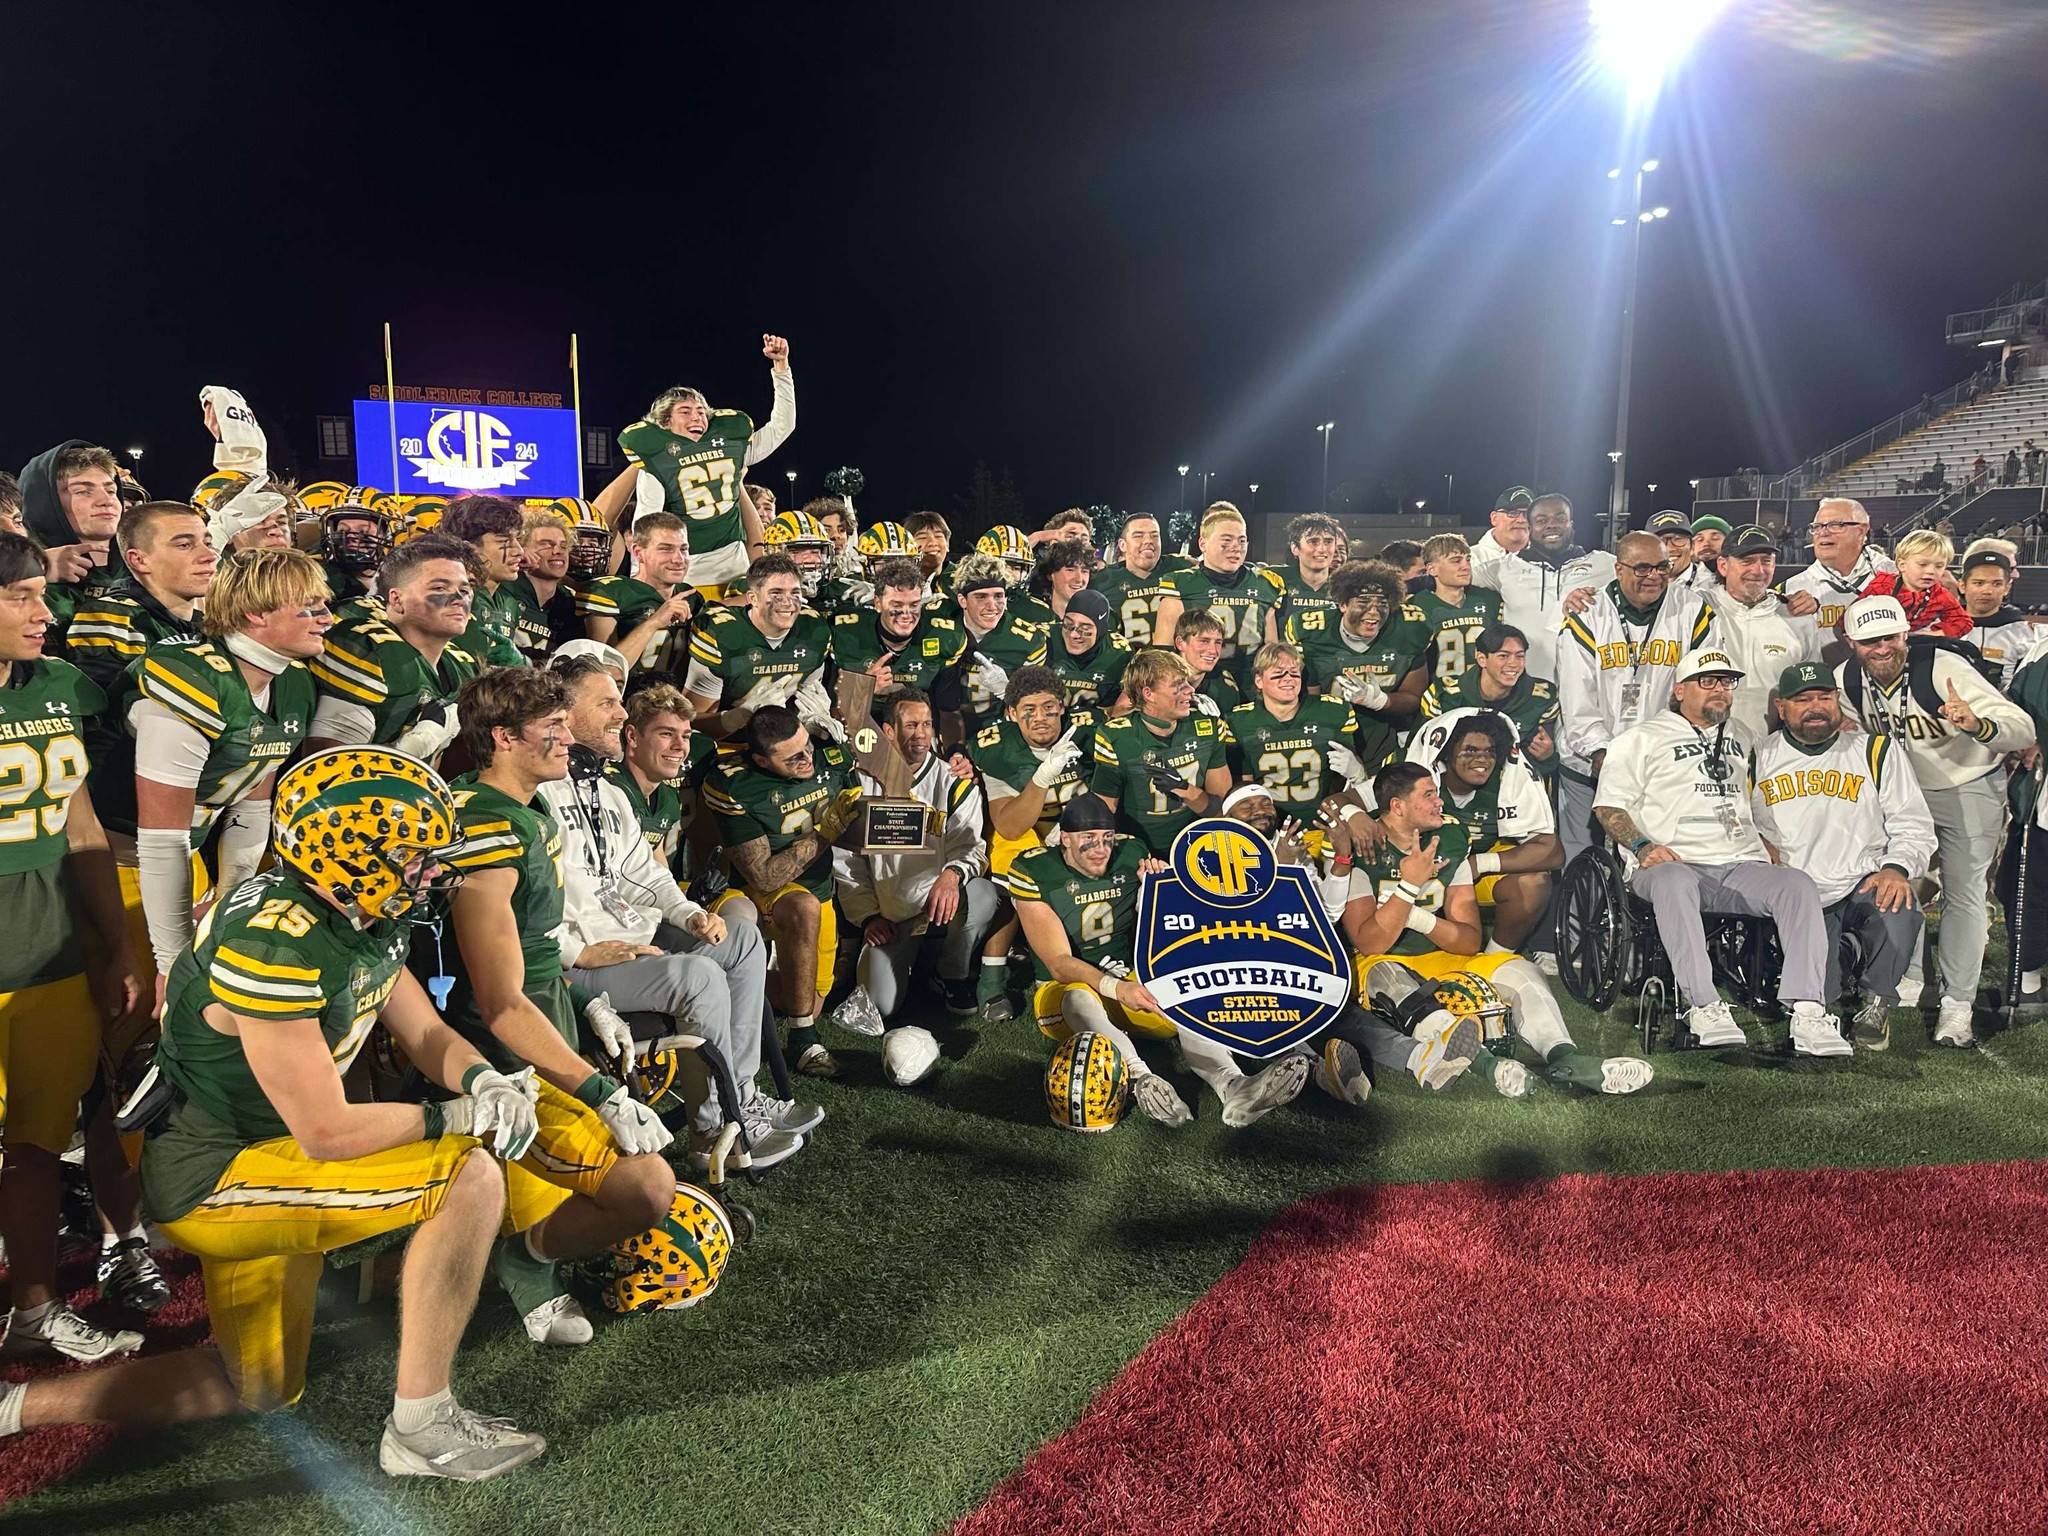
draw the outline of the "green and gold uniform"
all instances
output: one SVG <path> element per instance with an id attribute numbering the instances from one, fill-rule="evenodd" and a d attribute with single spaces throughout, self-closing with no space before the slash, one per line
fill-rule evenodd
<path id="1" fill-rule="evenodd" d="M 743 541 L 745 534 L 736 495 L 754 425 L 742 411 L 713 409 L 703 436 L 693 440 L 643 420 L 622 430 L 618 439 L 630 460 L 652 475 L 664 489 L 664 509 L 684 520 L 691 554 L 707 553 Z"/>
<path id="2" fill-rule="evenodd" d="M 1229 671 L 1242 688 L 1249 685 L 1250 659 L 1265 642 L 1267 617 L 1278 610 L 1286 594 L 1281 578 L 1272 571 L 1247 563 L 1227 576 L 1199 566 L 1166 577 L 1163 592 L 1179 598 L 1186 613 L 1205 608 L 1215 613 L 1224 626 L 1223 647 L 1219 668 Z"/>
<path id="3" fill-rule="evenodd" d="M 1240 704 L 1227 718 L 1233 762 L 1238 779 L 1255 779 L 1267 788 L 1283 817 L 1304 807 L 1312 808 L 1328 795 L 1342 791 L 1345 778 L 1329 765 L 1329 750 L 1338 745 L 1356 754 L 1357 722 L 1353 710 L 1336 700 L 1302 699 L 1293 717 L 1285 722 L 1275 717 L 1260 700 Z"/>
<path id="4" fill-rule="evenodd" d="M 1104 721 L 1095 731 L 1091 787 L 1096 794 L 1115 800 L 1120 830 L 1135 833 L 1154 854 L 1165 858 L 1178 831 L 1196 819 L 1196 813 L 1177 797 L 1156 786 L 1148 769 L 1170 768 L 1192 787 L 1202 787 L 1209 769 L 1226 765 L 1227 729 L 1221 720 L 1197 713 L 1177 722 L 1168 736 L 1155 733 L 1140 713 Z"/>
<path id="5" fill-rule="evenodd" d="M 1120 636 L 1112 634 L 1101 637 L 1085 658 L 1069 654 L 1063 641 L 1049 646 L 1047 662 L 1062 682 L 1069 710 L 1085 709 L 1106 712 L 1116 704 L 1122 693 L 1122 677 L 1132 657 L 1132 650 Z"/>
<path id="6" fill-rule="evenodd" d="M 55 645 L 65 634 L 80 608 L 97 605 L 106 599 L 126 597 L 133 580 L 117 547 L 109 543 L 106 564 L 94 566 L 81 583 L 48 582 L 42 594 L 45 604 L 51 611 L 50 628 L 52 632 L 45 645 Z"/>
<path id="7" fill-rule="evenodd" d="M 780 852 L 812 827 L 813 819 L 843 790 L 855 782 L 853 764 L 847 753 L 834 743 L 816 744 L 812 777 L 800 780 L 784 778 L 754 767 L 742 754 L 721 762 L 706 776 L 702 799 L 717 818 L 721 839 L 728 849 L 766 837 L 770 855 Z M 831 848 L 823 847 L 809 866 L 798 872 L 792 881 L 829 906 L 833 895 Z M 762 892 L 762 897 L 774 897 L 780 893 Z"/>
<path id="8" fill-rule="evenodd" d="M 1329 592 L 1329 577 L 1327 573 L 1322 587 L 1312 587 L 1305 580 L 1298 566 L 1290 563 L 1271 568 L 1281 577 L 1285 591 L 1285 598 L 1281 613 L 1281 625 L 1283 632 L 1287 623 L 1298 616 L 1314 612 L 1329 614 L 1328 623 L 1334 623 L 1340 610 Z"/>
<path id="9" fill-rule="evenodd" d="M 629 576 L 609 576 L 592 581 L 577 594 L 578 612 L 586 618 L 611 618 L 616 626 L 608 642 L 616 647 L 621 638 L 641 626 L 669 597 L 653 586 Z M 690 600 L 685 616 L 650 638 L 633 667 L 634 672 L 651 671 L 675 673 L 685 666 L 694 627 L 702 620 L 707 606 L 701 592 L 683 587 Z"/>
<path id="10" fill-rule="evenodd" d="M 1554 683 L 1525 673 L 1502 700 L 1486 699 L 1481 690 L 1482 673 L 1475 664 L 1456 679 L 1433 682 L 1421 695 L 1420 716 L 1427 719 L 1463 708 L 1486 708 L 1506 716 L 1516 729 L 1525 765 L 1540 778 L 1555 774 L 1558 758 L 1556 739 L 1562 710 Z M 1526 748 L 1533 737 L 1547 726 L 1554 740 L 1549 755 L 1540 759 L 1530 756 Z"/>
<path id="11" fill-rule="evenodd" d="M 86 721 L 83 735 L 93 770 L 87 783 L 102 824 L 131 836 L 135 832 L 134 739 L 126 725 L 127 711 L 136 693 L 132 674 L 148 646 L 162 639 L 198 635 L 197 619 L 180 620 L 138 584 L 127 583 L 79 606 L 64 634 L 64 655 L 102 689 L 109 702 L 107 709 Z"/>
<path id="12" fill-rule="evenodd" d="M 1432 591 L 1418 593 L 1408 606 L 1414 608 L 1426 630 L 1429 641 L 1428 656 L 1432 680 L 1459 678 L 1475 662 L 1477 637 L 1487 627 L 1499 621 L 1501 600 L 1499 592 L 1468 586 L 1461 603 L 1452 604 Z"/>
<path id="13" fill-rule="evenodd" d="M 1426 663 L 1427 636 L 1420 613 L 1411 605 L 1404 605 L 1399 614 L 1389 616 L 1371 642 L 1360 642 L 1343 630 L 1340 616 L 1314 610 L 1294 616 L 1287 625 L 1286 639 L 1303 654 L 1304 685 L 1327 695 L 1338 677 L 1352 675 L 1374 683 L 1391 695 L 1411 672 Z M 1354 750 L 1367 770 L 1374 770 L 1398 754 L 1403 726 L 1400 718 L 1359 706 L 1355 711 L 1360 729 Z"/>
<path id="14" fill-rule="evenodd" d="M 975 637 L 961 616 L 957 604 L 948 599 L 934 606 L 934 613 L 958 622 L 970 649 L 1009 675 L 1026 665 L 1046 662 L 1049 639 L 1043 629 L 1006 611 L 996 627 L 985 636 Z M 1006 703 L 999 692 L 991 692 L 981 678 L 981 669 L 970 662 L 966 668 L 962 722 L 970 737 L 980 727 L 1001 716 Z"/>
<path id="15" fill-rule="evenodd" d="M 1413 903 L 1414 909 L 1436 915 L 1442 912 L 1449 884 L 1465 860 L 1470 846 L 1464 826 L 1447 818 L 1441 828 L 1419 834 L 1425 845 L 1432 836 L 1437 840 L 1437 857 L 1443 861 L 1439 876 L 1425 887 L 1422 899 Z M 1385 901 L 1401 882 L 1399 865 L 1406 852 L 1388 839 L 1372 857 L 1358 854 L 1353 879 L 1361 875 L 1372 882 L 1376 902 Z M 1418 955 L 1440 952 L 1429 936 L 1403 928 L 1385 953 L 1400 955 Z"/>
<path id="16" fill-rule="evenodd" d="M 843 671 L 866 671 L 879 657 L 888 656 L 894 686 L 913 686 L 929 693 L 938 675 L 961 662 L 969 646 L 967 634 L 955 621 L 926 611 L 909 637 L 898 644 L 895 636 L 884 637 L 877 614 L 862 609 L 836 616 L 830 630 L 830 650 L 836 666 Z"/>
<path id="17" fill-rule="evenodd" d="M 522 989 L 574 1050 L 578 1041 L 576 1018 L 554 933 L 563 920 L 564 886 L 561 831 L 551 815 L 536 804 L 523 804 L 469 773 L 451 783 L 463 844 L 447 863 L 465 874 L 509 868 L 517 875 L 510 901 L 519 932 L 525 975 Z M 500 1071 L 513 1072 L 527 1065 L 493 1036 L 481 1015 L 468 970 L 450 926 L 437 940 L 431 931 L 423 928 L 416 948 L 423 967 L 440 961 L 456 979 L 445 1018 Z"/>
<path id="18" fill-rule="evenodd" d="M 606 769 L 606 776 L 620 788 L 633 808 L 641 830 L 656 861 L 668 866 L 676 851 L 683 816 L 679 780 L 657 783 L 651 795 L 643 793 L 638 780 L 625 763 L 612 763 Z M 699 733 L 692 731 L 693 760 Z M 707 736 L 704 740 L 706 755 L 713 749 Z M 685 777 L 694 764 L 686 764 Z"/>
<path id="19" fill-rule="evenodd" d="M 1104 875 L 1093 879 L 1070 866 L 1057 848 L 1041 848 L 1021 854 L 1010 868 L 1005 884 L 1015 900 L 1042 901 L 1055 913 L 1068 936 L 1072 955 L 1100 969 L 1108 961 L 1127 967 L 1132 963 L 1141 880 L 1139 865 L 1149 855 L 1140 839 L 1126 838 L 1118 842 Z M 1035 980 L 1047 984 L 1054 979 L 1044 961 L 1033 953 Z"/>
<path id="20" fill-rule="evenodd" d="M 1197 700 L 1207 699 L 1214 704 L 1216 717 L 1223 718 L 1245 701 L 1244 691 L 1227 669 L 1220 665 L 1203 677 L 1196 687 Z"/>
<path id="21" fill-rule="evenodd" d="M 1044 759 L 1025 739 L 1015 721 L 999 716 L 969 739 L 969 756 L 982 778 L 984 793 L 990 802 L 1013 798 L 1027 786 Z M 1088 784 L 1093 765 L 1086 748 L 1047 789 L 1038 819 L 1032 831 L 1022 839 L 1007 839 L 990 828 L 992 873 L 1002 875 L 1021 851 L 1040 846 L 1069 800 Z M 1076 728 L 1076 744 L 1090 743 L 1097 717 L 1089 711 L 1069 712 L 1060 729 Z"/>
<path id="22" fill-rule="evenodd" d="M 493 591 L 486 582 L 475 589 L 470 624 L 456 642 L 488 667 L 528 665 L 528 659 L 521 647 L 523 638 L 522 625 L 527 609 L 510 583 L 502 584 Z"/>
<path id="23" fill-rule="evenodd" d="M 1191 569 L 1190 562 L 1178 556 L 1163 556 L 1150 572 L 1142 576 L 1134 574 L 1121 564 L 1106 565 L 1091 575 L 1090 588 L 1103 594 L 1109 601 L 1121 635 L 1135 650 L 1152 644 L 1160 599 L 1166 591 L 1166 578 Z"/>
<path id="24" fill-rule="evenodd" d="M 366 708 L 373 716 L 372 744 L 389 745 L 417 720 L 420 710 L 431 702 L 452 706 L 463 685 L 482 670 L 475 658 L 458 644 L 446 645 L 437 664 L 431 662 L 396 630 L 380 620 L 370 620 L 328 631 L 323 653 L 308 664 L 321 695 Z"/>
<path id="25" fill-rule="evenodd" d="M 756 685 L 764 679 L 794 677 L 800 681 L 825 667 L 831 625 L 809 608 L 800 612 L 789 631 L 778 641 L 771 641 L 759 630 L 748 610 L 713 606 L 696 625 L 689 639 L 690 673 L 695 679 L 700 668 L 718 681 L 717 710 L 732 709 Z"/>
<path id="26" fill-rule="evenodd" d="M 544 665 L 553 651 L 566 641 L 582 637 L 584 630 L 576 611 L 577 595 L 566 581 L 560 582 L 548 603 L 542 603 L 529 575 L 523 574 L 504 589 L 512 593 L 520 606 L 514 636 L 514 642 L 532 665 Z"/>
<path id="27" fill-rule="evenodd" d="M 1445 832 L 1455 825 L 1467 850 L 1483 850 L 1492 849 L 1499 840 L 1499 804 L 1500 774 L 1497 770 L 1487 783 L 1469 796 L 1463 804 L 1457 803 L 1444 780 L 1439 776 Z M 1446 873 L 1455 867 L 1446 863 Z M 1440 842 L 1440 855 L 1445 845 Z"/>

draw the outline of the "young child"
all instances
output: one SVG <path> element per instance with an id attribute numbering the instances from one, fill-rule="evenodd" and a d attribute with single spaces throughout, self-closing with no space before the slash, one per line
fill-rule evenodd
<path id="1" fill-rule="evenodd" d="M 1908 534 L 1899 540 L 1894 551 L 1898 572 L 1877 574 L 1860 594 L 1896 596 L 1905 612 L 1912 634 L 1937 632 L 1953 639 L 1969 637 L 1975 624 L 1954 592 L 1942 582 L 1954 555 L 1952 543 L 1944 534 L 1925 528 Z"/>

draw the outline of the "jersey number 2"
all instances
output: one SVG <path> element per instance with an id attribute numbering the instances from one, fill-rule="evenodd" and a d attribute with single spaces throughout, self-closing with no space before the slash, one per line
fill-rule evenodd
<path id="1" fill-rule="evenodd" d="M 0 843 L 28 842 L 38 837 L 38 819 L 43 832 L 53 835 L 63 832 L 68 818 L 69 799 L 83 781 L 87 767 L 86 753 L 78 736 L 67 734 L 52 739 L 41 751 L 23 741 L 0 745 L 0 808 L 19 805 L 41 789 L 50 803 L 40 808 L 29 808 L 0 816 Z"/>

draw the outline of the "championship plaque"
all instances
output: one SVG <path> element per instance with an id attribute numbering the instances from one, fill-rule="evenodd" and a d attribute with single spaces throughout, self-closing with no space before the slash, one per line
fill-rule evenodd
<path id="1" fill-rule="evenodd" d="M 837 697 L 850 751 L 859 770 L 882 786 L 882 795 L 866 797 L 858 823 L 857 849 L 865 855 L 916 853 L 936 850 L 938 839 L 938 814 L 909 794 L 913 773 L 911 766 L 883 736 L 871 713 L 876 681 L 868 672 L 842 671 L 837 679 Z"/>

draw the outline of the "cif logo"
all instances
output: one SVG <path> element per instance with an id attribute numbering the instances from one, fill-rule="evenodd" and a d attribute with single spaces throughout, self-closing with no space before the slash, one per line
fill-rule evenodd
<path id="1" fill-rule="evenodd" d="M 1229 822 L 1209 820 L 1192 825 L 1177 839 L 1172 852 L 1172 867 L 1182 881 L 1219 905 L 1234 905 L 1258 899 L 1272 884 L 1275 858 L 1259 836 Z"/>
<path id="2" fill-rule="evenodd" d="M 473 408 L 434 410 L 426 438 L 406 438 L 400 445 L 426 484 L 468 491 L 483 491 L 509 488 L 524 480 L 538 455 L 538 443 L 514 442 L 512 432 L 499 417 Z"/>

